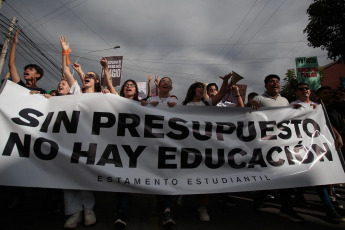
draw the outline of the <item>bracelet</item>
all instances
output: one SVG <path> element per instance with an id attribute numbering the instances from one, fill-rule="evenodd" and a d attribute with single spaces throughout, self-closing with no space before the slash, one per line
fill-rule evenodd
<path id="1" fill-rule="evenodd" d="M 72 50 L 70 49 L 66 50 L 64 50 L 62 51 L 62 55 L 65 56 L 72 52 Z"/>
<path id="2" fill-rule="evenodd" d="M 70 59 L 68 55 L 68 54 L 72 52 L 73 51 L 69 48 L 68 50 L 63 50 L 62 53 L 63 56 L 66 56 L 66 65 L 70 65 L 71 63 Z"/>

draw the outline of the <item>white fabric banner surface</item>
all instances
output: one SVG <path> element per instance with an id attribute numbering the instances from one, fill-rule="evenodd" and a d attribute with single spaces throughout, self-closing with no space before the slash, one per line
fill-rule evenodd
<path id="1" fill-rule="evenodd" d="M 265 108 L 255 111 L 249 108 L 233 108 L 177 106 L 173 108 L 163 107 L 142 106 L 138 103 L 116 95 L 95 93 L 78 95 L 59 96 L 47 99 L 41 95 L 29 95 L 29 91 L 8 80 L 0 95 L 0 123 L 1 127 L 0 144 L 0 184 L 11 186 L 39 187 L 160 194 L 191 194 L 232 192 L 345 183 L 344 170 L 325 121 L 323 110 L 319 105 L 315 110 L 308 108 L 294 109 L 290 107 Z"/>

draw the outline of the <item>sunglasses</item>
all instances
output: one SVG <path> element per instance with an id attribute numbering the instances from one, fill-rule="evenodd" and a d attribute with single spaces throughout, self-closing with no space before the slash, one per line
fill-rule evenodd
<path id="1" fill-rule="evenodd" d="M 93 74 L 85 74 L 84 78 L 93 78 L 95 80 L 98 78 Z"/>
<path id="2" fill-rule="evenodd" d="M 302 87 L 298 88 L 299 91 L 303 91 L 306 90 L 307 91 L 311 88 L 307 87 Z"/>

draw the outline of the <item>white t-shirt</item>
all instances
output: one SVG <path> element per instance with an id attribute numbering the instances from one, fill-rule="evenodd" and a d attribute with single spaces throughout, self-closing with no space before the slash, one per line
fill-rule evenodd
<path id="1" fill-rule="evenodd" d="M 69 93 L 73 95 L 80 94 L 82 94 L 81 89 L 77 81 L 73 82 L 75 83 L 70 87 Z"/>
<path id="2" fill-rule="evenodd" d="M 280 96 L 280 93 L 277 98 L 275 98 L 271 96 L 266 93 L 262 94 L 264 95 L 259 95 L 254 97 L 254 101 L 255 99 L 259 104 L 260 107 L 274 107 L 285 106 L 289 106 L 289 104 L 288 100 L 284 97 Z"/>
<path id="3" fill-rule="evenodd" d="M 156 101 L 160 103 L 158 104 L 166 105 L 167 107 L 167 102 L 176 102 L 178 105 L 179 101 L 177 99 L 169 97 L 167 98 L 162 98 L 158 96 L 153 96 L 155 97 L 150 97 L 145 101 L 148 103 Z"/>
<path id="4" fill-rule="evenodd" d="M 302 102 L 301 100 L 298 100 L 291 102 L 290 105 L 300 104 L 301 105 L 304 107 L 308 107 L 313 105 L 317 105 L 318 104 L 314 102 L 308 103 Z"/>
<path id="5" fill-rule="evenodd" d="M 185 105 L 189 106 L 206 106 L 206 104 L 202 101 L 198 101 L 200 102 L 190 102 Z M 210 106 L 212 106 L 212 100 L 211 98 L 207 98 L 209 99 L 205 100 L 209 105 Z"/>

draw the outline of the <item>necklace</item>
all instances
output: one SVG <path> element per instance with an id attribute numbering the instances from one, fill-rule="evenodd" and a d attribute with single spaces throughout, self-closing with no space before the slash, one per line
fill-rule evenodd
<path id="1" fill-rule="evenodd" d="M 163 102 L 165 101 L 169 98 L 163 98 L 159 97 L 159 98 L 161 101 L 161 103 L 165 103 Z"/>

